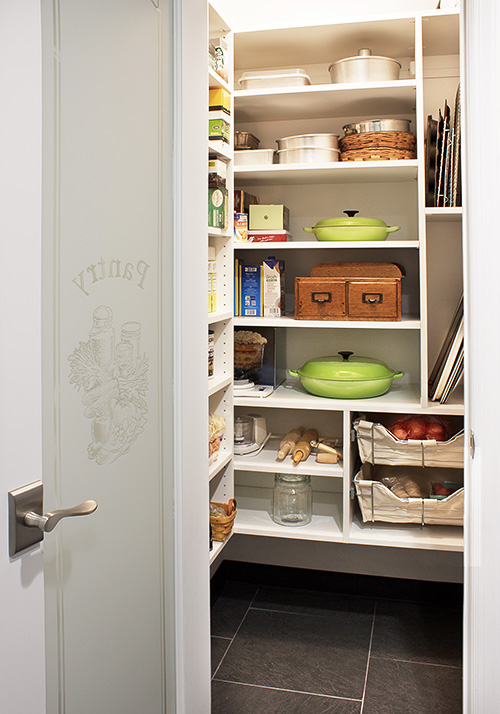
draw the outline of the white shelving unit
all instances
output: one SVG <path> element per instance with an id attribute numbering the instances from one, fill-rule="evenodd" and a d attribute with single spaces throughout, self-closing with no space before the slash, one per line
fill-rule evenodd
<path id="1" fill-rule="evenodd" d="M 406 373 L 403 379 L 396 381 L 386 395 L 370 400 L 333 400 L 309 395 L 296 379 L 289 379 L 266 398 L 235 397 L 234 406 L 238 414 L 256 413 L 264 414 L 274 435 L 300 424 L 328 429 L 331 421 L 344 437 L 344 462 L 321 470 L 311 458 L 299 467 L 313 478 L 313 521 L 303 528 L 276 526 L 270 515 L 274 473 L 293 471 L 291 463 L 275 461 L 276 441 L 271 441 L 259 456 L 234 457 L 235 496 L 239 507 L 234 532 L 248 535 L 429 550 L 460 551 L 463 547 L 462 528 L 362 523 L 356 502 L 351 499 L 351 486 L 357 467 L 357 451 L 351 440 L 351 423 L 357 415 L 414 413 L 446 415 L 459 422 L 464 415 L 463 396 L 458 389 L 444 406 L 427 399 L 427 380 L 462 290 L 461 208 L 431 208 L 425 206 L 425 120 L 428 114 L 436 115 L 445 98 L 452 104 L 459 77 L 440 72 L 439 66 L 459 66 L 459 13 L 435 11 L 402 16 L 368 19 L 362 22 L 343 22 L 305 28 L 285 28 L 235 34 L 235 83 L 244 70 L 301 67 L 313 78 L 311 87 L 234 91 L 236 128 L 260 137 L 260 148 L 276 148 L 276 138 L 310 132 L 333 132 L 342 135 L 343 124 L 364 119 L 390 117 L 411 119 L 417 142 L 416 160 L 348 162 L 314 165 L 235 166 L 235 187 L 259 197 L 261 203 L 283 203 L 291 209 L 291 243 L 233 243 L 237 256 L 253 264 L 270 255 L 286 260 L 287 316 L 279 318 L 233 318 L 234 327 L 249 329 L 277 327 L 287 334 L 286 367 L 297 369 L 308 359 L 348 349 L 377 358 Z M 316 262 L 343 261 L 392 261 L 404 266 L 402 322 L 362 322 L 295 320 L 293 316 L 293 277 L 307 275 Z M 352 208 L 402 227 L 386 241 L 374 243 L 322 243 L 305 238 L 303 228 Z M 370 46 L 374 53 L 396 58 L 402 64 L 401 80 L 359 85 L 329 84 L 328 65 L 337 59 L 355 54 L 362 46 Z"/>
<path id="2" fill-rule="evenodd" d="M 219 414 L 224 417 L 226 428 L 217 459 L 207 468 L 211 501 L 226 503 L 233 497 L 234 490 L 232 437 L 233 431 L 233 407 L 232 394 L 233 372 L 233 236 L 232 225 L 233 203 L 233 150 L 231 137 L 230 145 L 223 145 L 222 142 L 208 141 L 207 162 L 209 157 L 219 158 L 227 162 L 228 224 L 226 228 L 218 228 L 208 227 L 208 245 L 215 247 L 217 275 L 217 311 L 208 313 L 208 329 L 214 331 L 214 375 L 208 382 L 209 412 Z M 232 46 L 233 40 L 230 26 L 212 5 L 209 5 L 209 39 L 224 37 L 228 45 L 228 64 L 232 68 Z M 214 70 L 208 68 L 208 88 L 223 88 L 233 96 L 232 75 L 227 82 Z M 213 541 L 209 559 L 210 565 L 218 558 L 229 539 L 223 542 Z M 233 127 L 234 107 L 231 99 L 232 114 L 228 121 Z M 208 106 L 207 108 L 207 134 L 208 132 Z"/>

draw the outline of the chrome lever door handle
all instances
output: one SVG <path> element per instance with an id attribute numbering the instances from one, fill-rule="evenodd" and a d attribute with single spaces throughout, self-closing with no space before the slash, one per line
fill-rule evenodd
<path id="1" fill-rule="evenodd" d="M 32 511 L 27 512 L 24 516 L 24 525 L 30 527 L 37 527 L 43 532 L 50 532 L 54 529 L 61 519 L 68 517 L 88 515 L 92 513 L 97 509 L 98 505 L 95 500 L 87 500 L 71 508 L 56 510 L 43 515 L 38 514 Z"/>

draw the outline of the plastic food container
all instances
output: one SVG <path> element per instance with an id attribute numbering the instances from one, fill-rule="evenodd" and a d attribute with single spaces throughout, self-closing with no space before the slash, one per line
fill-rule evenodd
<path id="1" fill-rule="evenodd" d="M 371 49 L 364 48 L 359 50 L 357 56 L 345 58 L 333 63 L 329 67 L 329 71 L 332 83 L 348 83 L 378 81 L 385 81 L 398 80 L 401 67 L 400 63 L 393 59 L 388 57 L 372 55 Z"/>
<path id="2" fill-rule="evenodd" d="M 238 81 L 241 89 L 257 89 L 287 87 L 296 87 L 310 85 L 312 81 L 303 69 L 287 69 L 285 70 L 255 71 L 244 72 Z"/>
<path id="3" fill-rule="evenodd" d="M 320 134 L 313 134 L 299 135 L 281 138 L 276 140 L 279 150 L 302 148 L 317 148 L 338 149 L 338 134 L 322 133 Z"/>
<path id="4" fill-rule="evenodd" d="M 299 163 L 318 164 L 330 162 L 335 162 L 339 161 L 340 153 L 339 149 L 333 149 L 317 147 L 312 147 L 308 148 L 303 148 L 285 149 L 277 151 L 278 157 L 278 163 L 282 164 Z"/>
<path id="5" fill-rule="evenodd" d="M 240 150 L 234 153 L 234 166 L 259 165 L 268 165 L 273 163 L 274 149 L 263 149 L 255 150 L 249 149 L 251 150 Z"/>

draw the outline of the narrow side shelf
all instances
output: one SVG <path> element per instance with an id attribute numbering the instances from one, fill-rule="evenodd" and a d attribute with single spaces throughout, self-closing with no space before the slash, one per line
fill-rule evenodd
<path id="1" fill-rule="evenodd" d="M 209 470 L 209 480 L 212 480 L 224 467 L 230 463 L 233 457 L 232 453 L 221 449 L 218 459 L 210 465 Z"/>
<path id="2" fill-rule="evenodd" d="M 232 374 L 231 376 L 223 375 L 225 376 L 219 376 L 215 375 L 212 379 L 209 379 L 208 390 L 208 395 L 210 396 L 232 384 L 233 380 Z"/>

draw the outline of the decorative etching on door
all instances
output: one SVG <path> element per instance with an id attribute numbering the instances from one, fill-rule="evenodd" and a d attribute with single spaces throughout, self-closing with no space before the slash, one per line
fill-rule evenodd
<path id="1" fill-rule="evenodd" d="M 91 419 L 91 441 L 88 446 L 88 456 L 98 464 L 112 463 L 128 452 L 145 427 L 148 410 L 146 396 L 148 389 L 148 360 L 145 353 L 141 354 L 140 345 L 142 325 L 138 322 L 126 322 L 121 325 L 120 340 L 117 344 L 111 307 L 99 306 L 93 311 L 93 321 L 88 340 L 79 344 L 68 358 L 71 369 L 69 380 L 78 391 L 84 391 L 81 400 L 86 418 Z"/>

